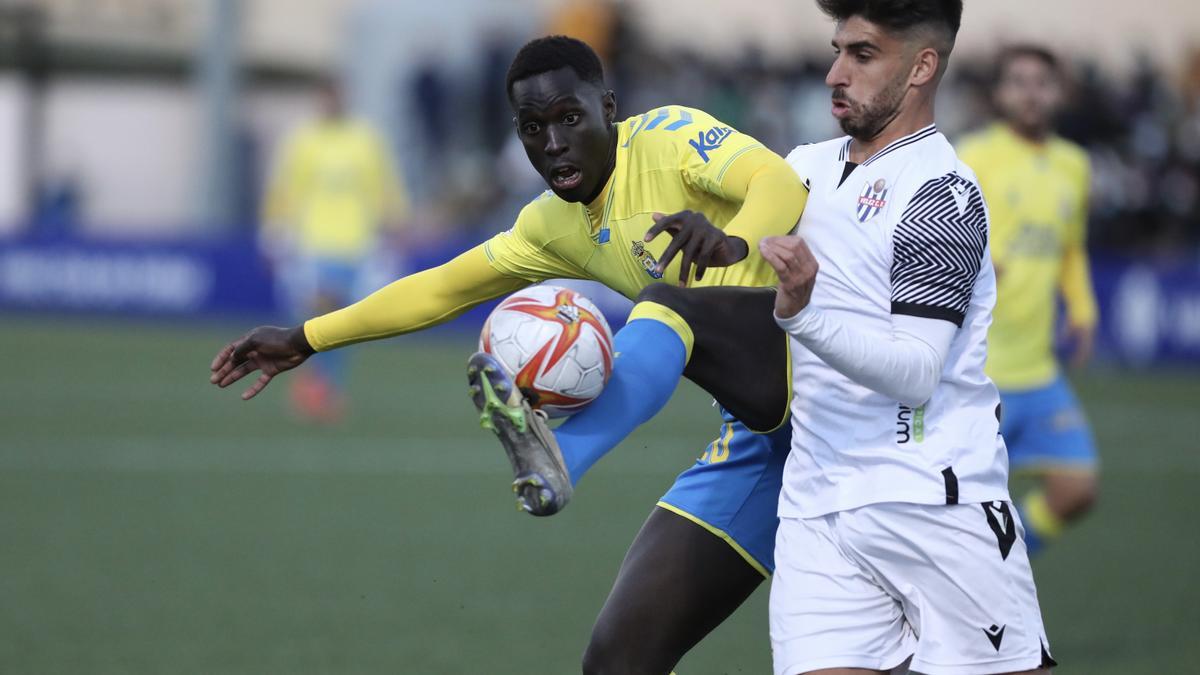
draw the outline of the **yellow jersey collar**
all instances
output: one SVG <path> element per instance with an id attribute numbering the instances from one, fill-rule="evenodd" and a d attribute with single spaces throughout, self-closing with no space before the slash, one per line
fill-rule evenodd
<path id="1" fill-rule="evenodd" d="M 1016 146 L 1034 154 L 1040 154 L 1046 152 L 1055 138 L 1054 134 L 1047 134 L 1041 142 L 1034 141 L 1022 136 L 1015 131 L 1007 124 L 1003 122 L 997 122 L 995 125 L 998 133 L 1003 137 L 1005 141 L 1015 144 Z"/>
<path id="2" fill-rule="evenodd" d="M 607 209 L 607 205 L 613 188 L 617 171 L 615 166 L 600 194 L 591 202 L 585 205 L 585 209 L 594 225 L 599 223 Z"/>

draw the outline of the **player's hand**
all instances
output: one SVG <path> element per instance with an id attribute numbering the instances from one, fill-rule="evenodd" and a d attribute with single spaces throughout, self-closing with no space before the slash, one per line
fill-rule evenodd
<path id="1" fill-rule="evenodd" d="M 817 260 L 802 238 L 794 235 L 767 237 L 760 241 L 759 248 L 764 258 L 775 270 L 780 280 L 775 303 L 775 313 L 782 318 L 788 318 L 796 315 L 809 304 L 819 268 Z"/>
<path id="2" fill-rule="evenodd" d="M 695 279 L 700 281 L 708 267 L 720 267 L 733 265 L 746 257 L 748 253 L 748 246 L 744 239 L 729 236 L 712 224 L 704 214 L 687 210 L 668 215 L 653 213 L 655 224 L 645 233 L 644 242 L 650 242 L 663 232 L 668 233 L 673 239 L 660 258 L 656 270 L 661 275 L 676 255 L 682 251 L 679 285 L 684 287 L 690 277 L 692 265 L 696 267 Z"/>
<path id="3" fill-rule="evenodd" d="M 307 341 L 302 326 L 291 328 L 265 326 L 254 329 L 242 337 L 227 345 L 218 352 L 210 366 L 211 373 L 210 382 L 224 388 L 255 371 L 261 371 L 261 376 L 240 396 L 244 400 L 249 400 L 263 390 L 270 382 L 274 376 L 298 366 L 315 352 Z"/>
<path id="4" fill-rule="evenodd" d="M 1093 355 L 1095 338 L 1095 327 L 1090 325 L 1077 325 L 1068 327 L 1067 335 L 1073 350 L 1070 362 L 1071 368 L 1080 368 L 1087 364 Z"/>

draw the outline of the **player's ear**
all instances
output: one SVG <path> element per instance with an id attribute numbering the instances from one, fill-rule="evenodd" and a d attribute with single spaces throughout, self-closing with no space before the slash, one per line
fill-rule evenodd
<path id="1" fill-rule="evenodd" d="M 940 64 L 940 57 L 935 49 L 931 47 L 922 48 L 917 54 L 912 69 L 910 79 L 911 84 L 915 86 L 922 86 L 930 82 L 936 77 Z"/>
<path id="2" fill-rule="evenodd" d="M 602 97 L 602 106 L 606 122 L 610 124 L 615 123 L 616 111 L 616 103 L 615 92 L 612 90 L 606 90 Z"/>

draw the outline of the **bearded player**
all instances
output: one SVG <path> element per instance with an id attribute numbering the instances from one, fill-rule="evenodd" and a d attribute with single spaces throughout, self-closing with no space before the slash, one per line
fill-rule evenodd
<path id="1" fill-rule="evenodd" d="M 783 160 L 757 142 L 698 110 L 670 105 L 617 123 L 615 95 L 605 87 L 599 59 L 578 40 L 554 36 L 532 41 L 518 53 L 507 75 L 507 89 L 518 133 L 531 162 L 551 188 L 522 211 L 514 227 L 443 265 L 399 280 L 354 305 L 291 328 L 260 327 L 222 349 L 212 363 L 212 382 L 224 387 L 259 369 L 262 374 L 242 397 L 253 398 L 277 374 L 302 364 L 312 353 L 410 332 L 445 322 L 474 305 L 549 278 L 594 279 L 637 301 L 627 324 L 614 338 L 614 371 L 601 397 L 552 432 L 504 371 L 484 353 L 472 356 L 469 373 L 485 426 L 496 431 L 512 460 L 521 505 L 536 516 L 560 511 L 589 467 L 665 404 L 683 373 L 710 392 L 727 412 L 720 435 L 698 463 L 683 473 L 655 508 L 632 545 L 594 629 L 584 660 L 585 673 L 666 673 L 695 644 L 737 608 L 772 570 L 779 480 L 790 434 L 786 424 L 789 393 L 786 337 L 771 318 L 774 275 L 757 250 L 761 238 L 790 232 L 803 211 L 807 190 Z"/>
<path id="2" fill-rule="evenodd" d="M 821 9 L 838 23 L 832 41 L 835 57 L 826 79 L 844 137 L 795 149 L 787 158 L 812 191 L 796 236 L 767 238 L 760 246 L 781 279 L 775 306 L 777 320 L 793 338 L 792 451 L 785 465 L 770 603 L 770 629 L 776 675 L 885 673 L 910 660 L 911 671 L 931 675 L 989 675 L 1046 672 L 1052 665 L 1020 519 L 1009 502 L 1007 458 L 999 427 L 999 394 L 983 371 L 996 284 L 988 249 L 988 214 L 978 182 L 934 124 L 934 101 L 961 23 L 963 0 L 817 0 Z"/>
<path id="3" fill-rule="evenodd" d="M 998 298 L 990 331 L 987 372 L 1000 388 L 1003 410 L 1001 431 L 1007 443 L 1012 470 L 1036 475 L 1040 484 L 1018 502 L 1031 554 L 1058 537 L 1067 523 L 1077 520 L 1093 507 L 1097 490 L 1097 453 L 1086 418 L 1054 356 L 1058 299 L 1063 300 L 1068 335 L 1074 351 L 1071 365 L 1080 366 L 1090 357 L 1098 315 L 1084 245 L 1089 186 L 1089 162 L 1083 149 L 1053 133 L 1054 117 L 1063 100 L 1063 76 L 1055 55 L 1040 47 L 1025 45 L 1008 48 L 998 59 L 994 99 L 1002 121 L 961 141 L 958 155 L 976 172 L 990 209 L 992 221 L 992 254 L 997 274 Z"/>

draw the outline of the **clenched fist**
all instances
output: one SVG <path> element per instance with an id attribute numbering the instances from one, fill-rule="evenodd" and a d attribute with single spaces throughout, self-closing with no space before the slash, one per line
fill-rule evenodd
<path id="1" fill-rule="evenodd" d="M 796 315 L 809 304 L 819 268 L 819 264 L 808 246 L 801 237 L 793 235 L 763 238 L 758 246 L 764 258 L 775 270 L 780 280 L 775 305 L 775 314 L 781 318 L 789 318 Z"/>

